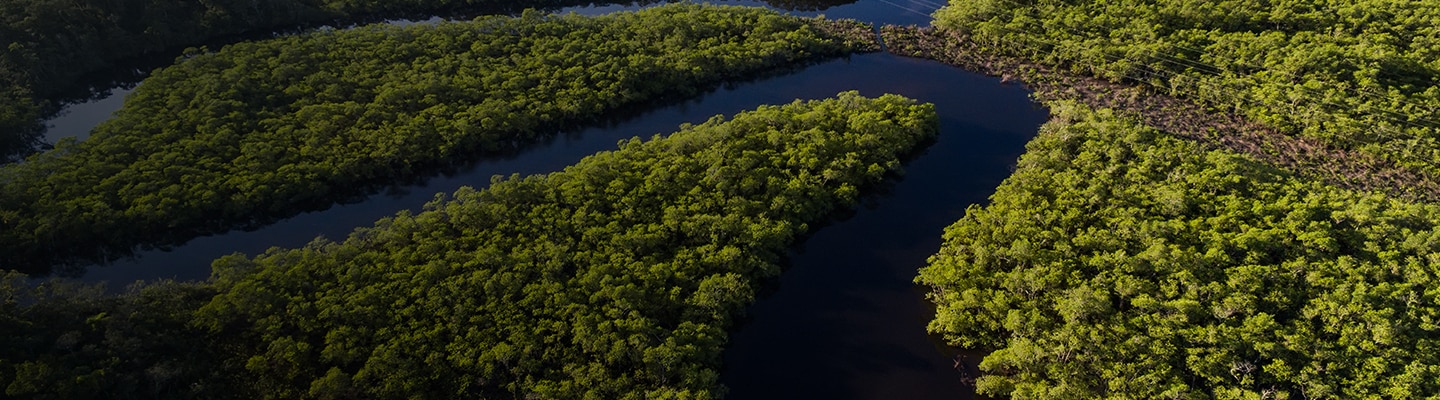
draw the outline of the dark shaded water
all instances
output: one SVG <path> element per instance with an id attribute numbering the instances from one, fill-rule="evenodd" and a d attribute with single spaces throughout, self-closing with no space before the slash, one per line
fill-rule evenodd
<path id="1" fill-rule="evenodd" d="M 612 126 L 571 133 L 509 159 L 481 162 L 465 170 L 322 211 L 303 214 L 257 230 L 199 238 L 169 251 L 149 251 L 112 265 L 92 267 L 82 280 L 109 283 L 113 289 L 137 280 L 169 279 L 198 280 L 208 276 L 210 259 L 234 252 L 254 254 L 272 246 L 299 247 L 319 235 L 336 239 L 402 209 L 416 210 L 438 192 L 451 192 L 464 185 L 484 187 L 495 174 L 554 172 L 596 151 L 613 149 L 618 139 L 672 132 L 681 122 L 699 123 L 716 114 L 732 114 L 762 105 L 833 96 L 840 91 L 855 89 L 868 96 L 896 93 L 935 104 L 942 120 L 939 140 L 906 165 L 906 176 L 874 192 L 853 215 L 819 229 L 793 252 L 789 267 L 769 293 L 751 307 L 746 321 L 731 338 L 721 378 L 733 399 L 802 398 L 865 399 L 963 398 L 971 391 L 952 367 L 953 352 L 926 335 L 924 328 L 933 313 L 911 281 L 928 256 L 938 250 L 942 229 L 962 216 L 967 205 L 982 203 L 1006 175 L 1047 113 L 1030 102 L 1024 88 L 932 62 L 883 54 L 870 54 L 822 63 L 790 74 L 724 88 L 690 101 L 648 112 Z M 884 23 L 924 23 L 921 2 L 903 0 L 865 0 L 816 13 Z M 118 102 L 114 96 L 75 107 L 52 125 L 83 131 L 111 113 Z M 603 7 L 575 9 L 585 14 L 612 11 Z"/>
<path id="2" fill-rule="evenodd" d="M 874 70 L 868 70 L 870 60 L 856 59 L 852 71 L 805 74 L 817 86 L 832 78 L 868 94 L 893 92 L 936 104 L 942 122 L 939 140 L 906 166 L 905 177 L 874 196 L 849 219 L 820 229 L 792 254 L 791 267 L 781 276 L 778 290 L 749 308 L 750 321 L 732 336 L 721 377 L 734 399 L 952 399 L 970 391 L 953 367 L 952 352 L 930 340 L 923 329 L 934 313 L 912 282 L 918 268 L 939 248 L 942 229 L 961 217 L 967 205 L 982 202 L 1007 175 L 1029 139 L 1048 114 L 1031 104 L 1024 89 L 938 64 L 886 55 L 875 57 Z"/>

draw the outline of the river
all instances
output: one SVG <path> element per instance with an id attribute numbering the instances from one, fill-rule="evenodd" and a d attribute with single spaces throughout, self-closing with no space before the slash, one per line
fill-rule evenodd
<path id="1" fill-rule="evenodd" d="M 112 83 L 111 88 L 96 87 L 87 90 L 83 100 L 73 100 L 46 123 L 45 142 L 52 144 L 63 138 L 72 137 L 82 140 L 89 137 L 89 131 L 105 120 L 122 105 L 124 97 L 133 90 L 133 77 L 146 75 L 144 71 L 167 65 L 174 56 L 150 55 L 118 68 L 111 77 L 124 76 L 124 80 Z M 829 18 L 849 18 L 877 24 L 929 25 L 929 14 L 942 5 L 943 0 L 772 0 L 768 2 L 754 1 L 722 1 L 717 4 L 767 7 L 802 16 L 824 15 Z M 601 5 L 564 8 L 556 12 L 595 15 L 640 8 L 628 5 Z M 266 36 L 284 34 L 284 30 L 273 33 L 238 35 L 213 40 L 206 43 L 212 48 L 218 48 L 226 40 L 262 38 Z M 436 17 L 424 20 L 392 20 L 387 23 L 402 25 L 440 21 L 445 18 Z M 103 86 L 107 74 L 101 73 L 87 79 L 95 81 L 85 86 Z M 470 17 L 455 17 L 462 20 Z"/>
<path id="2" fill-rule="evenodd" d="M 403 209 L 417 210 L 438 192 L 451 192 L 464 185 L 484 187 L 495 174 L 554 172 L 591 153 L 614 148 L 617 140 L 674 131 L 681 123 L 699 123 L 716 114 L 732 114 L 762 105 L 833 96 L 840 91 L 857 90 L 867 96 L 895 93 L 935 104 L 942 120 L 939 139 L 905 166 L 905 176 L 870 194 L 853 214 L 822 227 L 794 249 L 785 272 L 749 310 L 726 350 L 721 379 L 735 399 L 827 398 L 832 399 L 948 399 L 969 397 L 973 391 L 954 368 L 954 352 L 927 335 L 924 328 L 934 313 L 912 281 L 917 269 L 939 248 L 942 229 L 962 216 L 967 205 L 983 203 L 1005 177 L 1047 113 L 1029 100 L 1026 88 L 933 62 L 876 52 L 820 63 L 791 73 L 723 87 L 694 99 L 643 113 L 612 124 L 559 135 L 554 140 L 510 158 L 481 161 L 463 170 L 379 193 L 353 203 L 299 215 L 256 230 L 198 238 L 172 249 L 141 252 L 134 258 L 92 268 L 80 279 L 119 287 L 138 280 L 172 279 L 195 280 L 207 278 L 211 259 L 234 252 L 254 254 L 273 246 L 298 247 L 321 235 L 339 240 L 352 230 Z M 920 1 L 865 0 L 824 10 L 796 13 L 886 23 L 924 24 L 935 4 Z M 71 106 L 51 125 L 73 130 L 68 136 L 79 136 L 114 110 L 127 89 L 109 97 Z M 587 7 L 568 10 L 588 14 L 615 11 L 614 7 Z"/>

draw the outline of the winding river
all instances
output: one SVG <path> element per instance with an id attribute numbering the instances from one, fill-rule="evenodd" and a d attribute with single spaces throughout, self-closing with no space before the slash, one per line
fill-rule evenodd
<path id="1" fill-rule="evenodd" d="M 699 97 L 599 127 L 566 133 L 511 158 L 482 161 L 455 173 L 432 177 L 418 184 L 398 186 L 351 204 L 335 205 L 326 210 L 303 214 L 257 230 L 198 238 L 172 249 L 141 252 L 133 258 L 90 268 L 82 280 L 107 283 L 113 290 L 138 280 L 174 279 L 199 280 L 208 277 L 210 260 L 232 252 L 259 253 L 272 246 L 299 247 L 319 236 L 341 239 L 350 231 L 403 209 L 417 210 L 438 192 L 451 192 L 464 185 L 484 187 L 495 174 L 554 172 L 591 153 L 614 148 L 618 139 L 672 132 L 680 123 L 699 123 L 716 114 L 732 114 L 762 105 L 833 96 L 840 91 L 857 90 L 867 96 L 895 93 L 935 104 L 942 120 L 937 142 L 906 164 L 904 177 L 872 192 L 855 212 L 818 230 L 793 250 L 787 269 L 750 310 L 726 350 L 721 379 L 734 399 L 826 398 L 831 399 L 952 399 L 972 396 L 955 366 L 956 353 L 924 333 L 933 311 L 912 281 L 916 271 L 939 246 L 942 229 L 962 216 L 968 204 L 983 203 L 1008 173 L 1047 113 L 1029 100 L 1026 88 L 933 62 L 877 53 L 818 63 L 791 73 L 723 87 Z M 926 24 L 939 0 L 862 0 L 830 9 L 794 13 L 897 24 Z M 84 134 L 118 108 L 127 89 L 120 87 L 108 97 L 70 106 L 51 122 L 50 139 Z M 593 15 L 625 7 L 586 7 L 566 10 Z M 963 359 L 972 365 L 979 357 Z"/>

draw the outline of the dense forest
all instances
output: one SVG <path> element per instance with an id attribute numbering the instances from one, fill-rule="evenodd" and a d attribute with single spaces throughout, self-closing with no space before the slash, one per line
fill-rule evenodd
<path id="1" fill-rule="evenodd" d="M 859 192 L 899 168 L 901 158 L 935 135 L 937 120 L 932 106 L 893 95 L 870 99 L 849 91 L 831 99 L 772 106 L 691 126 L 662 139 L 620 141 L 618 150 L 593 155 L 560 172 L 530 177 L 496 178 L 489 188 L 438 196 L 420 213 L 402 212 L 337 242 L 320 239 L 301 249 L 277 249 L 252 257 L 235 255 L 216 260 L 210 282 L 151 285 L 124 296 L 101 296 L 59 281 L 37 286 L 23 284 L 13 272 L 0 288 L 1 381 L 8 396 L 32 398 L 146 397 L 329 398 L 716 398 L 724 393 L 715 380 L 730 321 L 752 300 L 760 280 L 777 275 L 787 247 L 813 224 L 856 202 Z"/>
<path id="2" fill-rule="evenodd" d="M 66 92 L 81 89 L 73 86 L 86 74 L 109 68 L 117 62 L 138 56 L 202 43 L 209 38 L 301 24 L 321 22 L 384 11 L 390 8 L 409 8 L 415 11 L 459 6 L 467 2 L 434 0 L 395 2 L 365 2 L 304 0 L 202 1 L 127 0 L 123 1 L 93 0 L 66 1 L 46 0 L 0 0 L 0 45 L 7 46 L 0 56 L 0 127 L 0 158 L 11 159 L 26 154 L 41 129 L 39 118 Z"/>
<path id="3" fill-rule="evenodd" d="M 1440 9 L 1421 1 L 1359 1 L 1310 0 L 1281 2 L 1227 1 L 1198 3 L 1175 0 L 1028 2 L 991 0 L 983 1 L 954 1 L 937 13 L 934 24 L 996 52 L 1022 56 L 1033 61 L 1115 79 L 1148 84 L 1164 92 L 1195 100 L 1219 112 L 1237 112 L 1255 121 L 1344 149 L 1353 149 L 1432 176 L 1440 174 L 1440 73 Z"/>
<path id="4" fill-rule="evenodd" d="M 964 347 L 993 349 L 980 366 L 988 373 L 977 382 L 981 393 L 1024 399 L 1072 398 L 1410 398 L 1440 392 L 1440 290 L 1434 265 L 1440 258 L 1440 206 L 1412 203 L 1377 194 L 1345 190 L 1303 179 L 1225 151 L 1208 150 L 1104 110 L 1094 111 L 1074 103 L 1051 103 L 1054 118 L 1029 145 L 1014 174 L 999 187 L 987 207 L 972 206 L 963 219 L 946 230 L 944 245 L 916 281 L 931 286 L 940 311 L 930 328 Z"/>
<path id="5" fill-rule="evenodd" d="M 424 18 L 434 15 L 477 15 L 514 14 L 526 9 L 550 9 L 597 4 L 649 4 L 657 0 L 625 1 L 565 0 L 416 0 L 394 1 L 323 0 L 218 0 L 194 1 L 137 0 L 0 0 L 0 89 L 0 163 L 14 161 L 34 151 L 44 127 L 40 119 L 57 108 L 60 101 L 91 89 L 77 86 L 88 74 L 95 74 L 142 55 L 166 53 L 228 37 L 261 35 L 269 31 L 322 24 L 341 24 L 386 18 Z M 785 9 L 815 10 L 851 2 L 855 0 L 772 0 L 772 6 Z"/>
<path id="6" fill-rule="evenodd" d="M 1055 117 L 1029 146 L 1017 169 L 984 206 L 974 206 L 945 233 L 945 244 L 918 277 L 940 310 L 929 328 L 958 346 L 987 350 L 977 388 L 984 394 L 1017 398 L 1409 398 L 1440 394 L 1440 357 L 1436 357 L 1440 291 L 1436 291 L 1440 206 L 1434 205 L 1437 145 L 1435 45 L 1440 19 L 1434 8 L 1403 1 L 1264 3 L 1233 1 L 1200 4 L 1174 1 L 1028 2 L 958 0 L 936 14 L 937 30 L 887 29 L 903 51 L 1029 82 L 1039 89 Z"/>
<path id="7" fill-rule="evenodd" d="M 24 163 L 0 168 L 0 268 L 42 273 L 54 264 L 116 257 L 139 245 L 162 245 L 327 206 L 338 199 L 365 194 L 367 189 L 482 154 L 508 153 L 567 128 L 648 103 L 691 96 L 721 82 L 856 50 L 867 44 L 838 37 L 843 21 L 799 19 L 763 9 L 679 4 L 599 17 L 526 15 L 402 27 L 383 25 L 317 32 L 232 45 L 213 53 L 199 53 L 160 71 L 140 85 L 114 117 L 95 129 L 89 140 L 61 145 Z M 851 27 L 865 38 L 869 30 Z"/>
<path id="8" fill-rule="evenodd" d="M 775 277 L 787 246 L 889 172 L 939 128 L 932 107 L 893 95 L 868 100 L 855 93 L 722 117 L 647 141 L 632 139 L 555 174 L 494 179 L 490 188 L 439 195 L 419 213 L 401 212 L 339 240 L 215 260 L 210 281 L 138 285 L 121 296 L 65 280 L 29 281 L 20 273 L 121 256 L 139 246 L 166 246 L 203 234 L 256 226 L 482 157 L 512 154 L 568 128 L 700 93 L 717 84 L 876 47 L 866 24 L 792 17 L 757 9 L 686 4 L 600 17 L 523 14 L 405 27 L 364 25 L 189 51 L 140 85 L 121 111 L 84 142 L 66 141 L 0 173 L 0 389 L 19 398 L 722 398 L 717 371 L 729 331 L 764 279 Z M 888 49 L 1025 82 L 1054 114 L 987 205 L 972 205 L 916 279 L 938 308 L 929 329 L 956 346 L 985 352 L 976 388 L 984 395 L 1018 398 L 1413 398 L 1440 394 L 1440 115 L 1440 10 L 1418 0 L 1252 2 L 955 0 L 935 14 L 934 28 L 884 26 Z M 512 2 L 407 0 L 402 2 L 277 0 L 199 2 L 0 0 L 0 154 L 12 159 L 76 77 L 126 58 L 239 32 L 358 18 L 488 9 L 515 12 Z M 778 8 L 813 9 L 833 2 L 773 0 Z"/>

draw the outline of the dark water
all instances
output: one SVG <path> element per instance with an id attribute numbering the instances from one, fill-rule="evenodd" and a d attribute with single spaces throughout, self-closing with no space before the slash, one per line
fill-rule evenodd
<path id="1" fill-rule="evenodd" d="M 931 19 L 930 14 L 942 6 L 946 0 L 774 0 L 763 1 L 742 0 L 709 1 L 714 4 L 766 7 L 783 11 L 793 15 L 812 16 L 822 15 L 834 19 L 848 18 L 881 25 L 886 24 L 928 26 Z M 575 7 L 562 10 L 562 12 L 574 12 L 586 15 L 594 15 L 617 11 L 630 10 L 636 7 L 623 5 Z"/>
<path id="2" fill-rule="evenodd" d="M 789 74 L 723 88 L 693 100 L 651 111 L 611 126 L 569 133 L 510 159 L 481 162 L 466 170 L 321 211 L 303 214 L 255 231 L 198 238 L 172 250 L 143 252 L 133 259 L 91 268 L 82 280 L 108 283 L 113 289 L 138 280 L 172 279 L 199 280 L 208 276 L 210 259 L 234 252 L 254 254 L 273 246 L 298 247 L 321 235 L 339 240 L 352 230 L 403 209 L 415 210 L 439 192 L 451 192 L 464 185 L 484 187 L 495 174 L 554 172 L 596 151 L 613 149 L 618 139 L 672 132 L 681 122 L 699 123 L 716 114 L 731 114 L 761 105 L 827 97 L 852 88 L 868 96 L 896 93 L 935 104 L 941 117 L 940 139 L 907 164 L 905 176 L 872 193 L 851 216 L 820 228 L 793 252 L 789 267 L 769 292 L 750 308 L 748 318 L 732 336 L 721 377 L 734 399 L 897 399 L 966 398 L 972 391 L 953 368 L 954 351 L 929 338 L 924 329 L 933 312 L 912 280 L 918 268 L 938 249 L 943 228 L 961 217 L 967 205 L 982 203 L 1006 175 L 1047 113 L 1030 102 L 1024 88 L 932 62 L 883 54 L 867 54 L 820 64 Z M 891 23 L 925 23 L 935 4 L 901 0 L 865 0 L 820 11 L 797 12 Z M 119 103 L 112 98 L 75 106 L 53 125 L 88 131 L 93 115 L 108 116 Z M 614 11 L 603 6 L 573 9 L 586 14 Z"/>
<path id="3" fill-rule="evenodd" d="M 64 108 L 61 113 L 49 121 L 45 136 L 46 142 L 53 144 L 64 138 L 73 137 L 80 141 L 89 138 L 90 130 L 111 117 L 113 112 L 120 108 L 126 95 L 131 92 L 134 88 L 117 88 L 111 90 L 110 94 L 98 99 L 70 105 Z"/>
<path id="4" fill-rule="evenodd" d="M 117 284 L 138 279 L 174 278 L 191 281 L 206 278 L 210 259 L 236 251 L 254 254 L 272 246 L 297 247 L 320 235 L 336 238 L 401 209 L 417 209 L 437 192 L 450 192 L 463 185 L 485 186 L 493 174 L 554 172 L 590 153 L 614 148 L 619 139 L 671 132 L 682 122 L 699 123 L 716 114 L 731 114 L 761 105 L 832 96 L 839 91 L 855 89 L 868 96 L 896 93 L 935 104 L 942 118 L 939 140 L 906 165 L 906 175 L 874 195 L 852 217 L 817 230 L 794 254 L 775 291 L 750 308 L 748 322 L 736 332 L 726 352 L 722 379 L 735 399 L 794 398 L 869 399 L 954 398 L 968 392 L 950 359 L 952 353 L 932 341 L 923 330 L 932 313 L 911 281 L 928 256 L 938 249 L 942 228 L 961 217 L 967 205 L 983 202 L 1005 176 L 1047 113 L 1031 104 L 1023 88 L 935 63 L 884 54 L 869 54 L 812 66 L 797 73 L 720 90 L 693 101 L 650 112 L 613 127 L 584 130 L 509 160 L 484 162 L 461 174 L 433 178 L 423 185 L 318 212 L 304 214 L 253 232 L 239 232 L 197 239 L 173 251 L 146 252 L 134 260 L 92 269 L 83 279 Z"/>
<path id="5" fill-rule="evenodd" d="M 871 199 L 849 219 L 820 229 L 791 256 L 792 266 L 781 277 L 778 290 L 749 308 L 751 320 L 732 337 L 721 377 L 734 399 L 953 399 L 970 391 L 953 368 L 952 352 L 931 341 L 923 328 L 934 314 L 912 282 L 918 268 L 939 248 L 942 229 L 961 217 L 967 205 L 983 202 L 1003 179 L 1047 113 L 1031 104 L 1024 89 L 938 64 L 890 56 L 877 56 L 870 71 L 870 60 L 856 60 L 850 70 L 805 75 L 817 87 L 832 79 L 868 94 L 892 92 L 936 104 L 942 118 L 939 140 L 906 166 L 905 177 Z"/>

